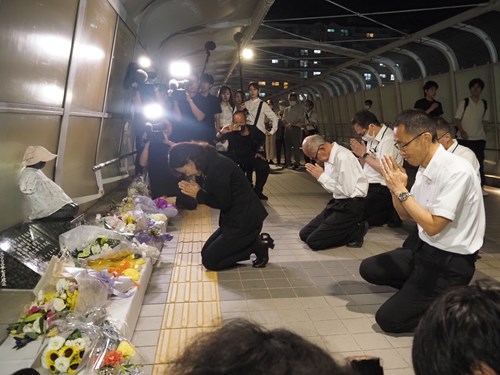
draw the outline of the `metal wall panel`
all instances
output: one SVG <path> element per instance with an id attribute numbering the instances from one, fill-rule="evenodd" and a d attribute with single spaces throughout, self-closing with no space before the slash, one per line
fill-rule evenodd
<path id="1" fill-rule="evenodd" d="M 385 124 L 391 125 L 399 113 L 397 107 L 395 84 L 389 85 L 378 88 L 380 90 L 381 98 L 381 103 L 383 111 L 383 117 L 378 119 Z"/>
<path id="2" fill-rule="evenodd" d="M 39 0 L 35 1 L 25 0 L 2 0 L 0 4 L 0 77 L 0 102 L 21 103 L 39 105 L 62 106 L 76 13 L 78 0 Z"/>
<path id="3" fill-rule="evenodd" d="M 95 159 L 100 123 L 100 119 L 98 118 L 71 116 L 69 120 L 69 126 L 65 157 L 63 165 L 61 167 L 63 171 L 61 187 L 72 197 L 79 197 L 98 193 L 97 189 L 95 175 L 91 168 L 95 165 Z"/>
<path id="4" fill-rule="evenodd" d="M 23 205 L 23 194 L 19 192 L 18 183 L 18 178 L 22 165 L 22 160 L 26 147 L 30 145 L 39 145 L 43 146 L 53 153 L 57 153 L 57 146 L 60 124 L 60 116 L 28 115 L 5 113 L 0 113 L 1 134 L 0 141 L 0 183 L 0 208 L 4 214 L 0 215 L 0 231 L 22 221 L 28 216 L 24 214 Z M 50 161 L 42 171 L 50 178 L 53 178 L 55 161 Z"/>
<path id="5" fill-rule="evenodd" d="M 423 89 L 422 91 L 423 84 L 421 79 L 410 81 L 405 81 L 400 84 L 401 98 L 402 106 L 403 110 L 410 109 L 414 108 L 414 105 L 417 100 L 423 97 Z"/>
<path id="6" fill-rule="evenodd" d="M 79 40 L 75 48 L 76 54 L 72 63 L 77 66 L 74 89 L 72 95 L 72 110 L 79 109 L 101 112 L 103 108 L 104 97 L 106 88 L 113 39 L 117 17 L 113 9 L 107 1 L 97 0 L 88 0 L 85 12 L 82 32 Z"/>
<path id="7" fill-rule="evenodd" d="M 122 118 L 116 118 L 114 119 L 105 119 L 102 124 L 101 135 L 100 133 L 98 154 L 96 164 L 113 159 L 119 156 L 121 134 L 123 130 L 124 123 Z M 118 163 L 105 167 L 102 171 L 103 178 L 110 177 L 114 177 L 119 175 L 119 164 Z"/>

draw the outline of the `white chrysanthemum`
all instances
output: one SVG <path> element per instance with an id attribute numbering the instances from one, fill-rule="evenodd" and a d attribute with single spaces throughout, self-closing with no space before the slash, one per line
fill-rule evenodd
<path id="1" fill-rule="evenodd" d="M 63 278 L 57 281 L 56 287 L 56 291 L 59 293 L 61 293 L 70 288 L 71 284 L 72 283 L 68 280 Z"/>
<path id="2" fill-rule="evenodd" d="M 66 306 L 65 301 L 59 298 L 54 298 L 52 301 L 54 309 L 59 312 L 60 311 L 64 310 L 64 309 Z"/>
<path id="3" fill-rule="evenodd" d="M 107 243 L 103 245 L 101 249 L 103 253 L 104 252 L 107 252 L 111 250 L 112 249 Z"/>
<path id="4" fill-rule="evenodd" d="M 72 344 L 66 344 L 69 346 L 73 346 L 79 349 L 80 350 L 85 349 L 90 346 L 90 340 L 86 339 L 82 337 L 83 338 L 78 338 L 74 340 L 72 340 Z"/>
<path id="5" fill-rule="evenodd" d="M 70 358 L 60 357 L 56 359 L 54 363 L 55 368 L 60 372 L 67 372 L 67 370 L 70 364 Z"/>
<path id="6" fill-rule="evenodd" d="M 58 350 L 64 345 L 65 341 L 65 340 L 63 337 L 59 336 L 55 336 L 50 339 L 48 344 L 47 346 L 47 350 Z"/>
<path id="7" fill-rule="evenodd" d="M 126 226 L 126 230 L 130 232 L 131 232 L 135 231 L 136 227 L 136 225 L 134 224 L 127 224 Z"/>

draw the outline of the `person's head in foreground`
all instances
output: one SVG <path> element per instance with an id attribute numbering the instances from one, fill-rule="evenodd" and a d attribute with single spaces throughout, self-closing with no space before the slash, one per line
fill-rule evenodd
<path id="1" fill-rule="evenodd" d="M 433 303 L 421 320 L 415 333 L 412 352 L 414 368 L 416 375 L 500 375 L 500 283 L 489 280 L 480 280 L 471 285 L 454 288 L 443 295 Z"/>
<path id="2" fill-rule="evenodd" d="M 203 142 L 181 142 L 172 147 L 169 153 L 169 166 L 171 170 L 189 177 L 201 176 L 207 173 L 208 167 L 209 159 L 217 154 L 215 148 L 207 143 Z"/>
<path id="3" fill-rule="evenodd" d="M 317 346 L 297 335 L 285 329 L 279 329 L 267 330 L 253 323 L 243 320 L 234 320 L 224 325 L 220 328 L 210 333 L 200 335 L 184 352 L 180 357 L 173 362 L 169 374 L 174 375 L 279 375 L 300 375 L 304 374 L 325 375 L 353 375 L 352 371 L 336 363 L 329 354 Z"/>

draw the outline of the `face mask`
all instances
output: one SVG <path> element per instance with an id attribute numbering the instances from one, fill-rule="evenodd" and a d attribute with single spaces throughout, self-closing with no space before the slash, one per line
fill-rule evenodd
<path id="1" fill-rule="evenodd" d="M 370 135 L 370 128 L 368 128 L 364 135 L 363 134 L 362 139 L 366 142 L 370 142 L 376 139 L 376 135 Z"/>
<path id="2" fill-rule="evenodd" d="M 295 101 L 290 101 L 289 104 L 290 102 L 290 106 L 294 106 L 298 103 Z"/>
<path id="3" fill-rule="evenodd" d="M 365 105 L 364 107 L 367 111 L 368 110 L 371 108 L 369 105 Z"/>

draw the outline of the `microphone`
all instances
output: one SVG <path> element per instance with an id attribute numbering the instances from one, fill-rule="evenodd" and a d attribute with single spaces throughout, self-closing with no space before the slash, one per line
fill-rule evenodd
<path id="1" fill-rule="evenodd" d="M 212 41 L 207 41 L 205 44 L 205 49 L 208 53 L 208 51 L 212 51 L 216 49 L 216 44 Z"/>

